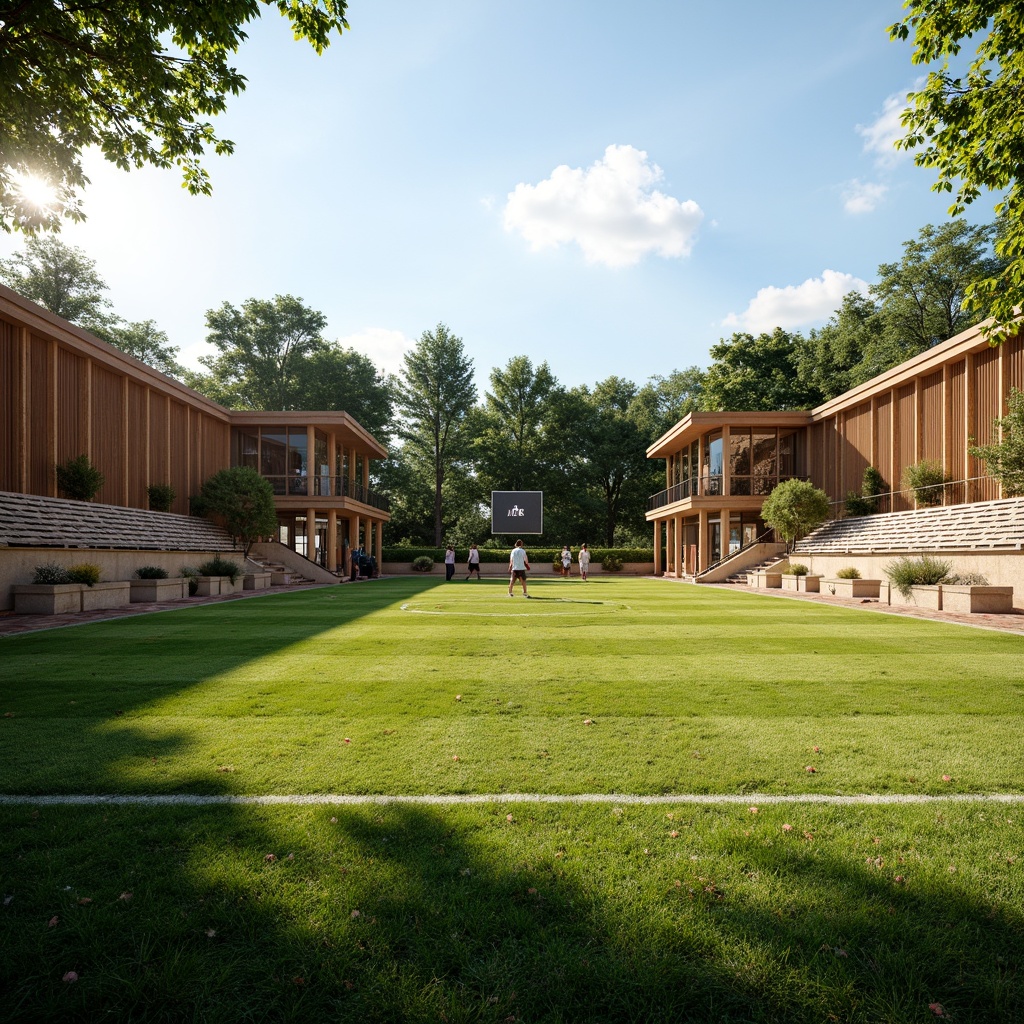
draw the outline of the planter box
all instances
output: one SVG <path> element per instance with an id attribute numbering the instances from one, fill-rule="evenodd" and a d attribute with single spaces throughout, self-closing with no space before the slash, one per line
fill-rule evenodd
<path id="1" fill-rule="evenodd" d="M 225 577 L 199 576 L 195 578 L 198 585 L 197 596 L 219 596 L 222 592 L 222 583 L 230 583 L 229 579 Z"/>
<path id="2" fill-rule="evenodd" d="M 781 579 L 781 586 L 783 590 L 802 592 L 815 593 L 819 592 L 820 576 L 808 574 L 804 575 L 782 574 Z"/>
<path id="3" fill-rule="evenodd" d="M 829 579 L 821 579 L 820 586 L 820 591 L 823 595 L 850 599 L 879 598 L 881 584 L 881 580 L 855 579 Z"/>
<path id="4" fill-rule="evenodd" d="M 271 574 L 271 586 L 284 586 L 289 585 L 293 574 L 287 571 L 273 571 Z"/>
<path id="5" fill-rule="evenodd" d="M 271 580 L 272 574 L 269 570 L 264 572 L 254 572 L 244 574 L 242 578 L 242 585 L 244 590 L 256 590 L 269 589 L 271 585 Z"/>
<path id="6" fill-rule="evenodd" d="M 1013 587 L 944 585 L 941 586 L 942 598 L 942 610 L 951 612 L 972 613 L 989 613 L 994 614 L 1011 613 L 1013 609 Z"/>
<path id="7" fill-rule="evenodd" d="M 99 582 L 90 587 L 84 585 L 81 596 L 81 606 L 83 611 L 101 610 L 122 607 L 128 605 L 131 599 L 131 581 L 112 581 L 110 582 Z"/>
<path id="8" fill-rule="evenodd" d="M 183 577 L 160 579 L 136 579 L 130 581 L 130 602 L 135 603 L 153 603 L 175 601 L 188 597 L 188 579 Z"/>
<path id="9" fill-rule="evenodd" d="M 910 595 L 905 597 L 896 587 L 890 585 L 890 606 L 911 606 L 931 610 L 943 611 L 943 589 L 940 585 L 928 586 L 912 586 Z"/>
<path id="10" fill-rule="evenodd" d="M 777 589 L 782 587 L 782 576 L 781 572 L 773 572 L 763 571 L 750 574 L 748 574 L 748 583 L 752 577 L 754 580 L 753 586 L 760 588 Z"/>
<path id="11" fill-rule="evenodd" d="M 80 611 L 82 607 L 81 594 L 84 584 L 63 584 L 59 585 L 37 584 L 23 584 L 12 586 L 16 613 L 53 615 Z"/>

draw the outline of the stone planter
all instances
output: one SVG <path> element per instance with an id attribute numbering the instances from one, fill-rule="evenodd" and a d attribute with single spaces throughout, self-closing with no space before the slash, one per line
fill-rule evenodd
<path id="1" fill-rule="evenodd" d="M 130 581 L 130 602 L 135 603 L 155 603 L 181 600 L 188 597 L 188 579 L 184 577 L 159 579 L 136 579 Z"/>
<path id="2" fill-rule="evenodd" d="M 12 587 L 16 613 L 53 615 L 80 611 L 82 607 L 81 595 L 84 584 L 62 584 L 58 585 L 40 584 L 21 584 Z"/>
<path id="3" fill-rule="evenodd" d="M 943 610 L 943 589 L 940 584 L 931 586 L 914 586 L 910 588 L 910 594 L 906 597 L 894 586 L 890 586 L 890 606 L 909 606 L 938 611 Z"/>
<path id="4" fill-rule="evenodd" d="M 820 580 L 820 591 L 823 595 L 851 599 L 879 598 L 881 584 L 881 580 L 853 579 L 834 579 L 830 578 Z"/>
<path id="5" fill-rule="evenodd" d="M 782 574 L 781 579 L 781 586 L 783 590 L 800 592 L 815 593 L 819 592 L 820 576 L 807 574 L 803 575 Z"/>
<path id="6" fill-rule="evenodd" d="M 269 589 L 271 585 L 271 580 L 272 574 L 269 570 L 264 572 L 254 572 L 244 574 L 242 578 L 242 585 L 244 590 L 256 590 Z"/>
<path id="7" fill-rule="evenodd" d="M 198 587 L 196 596 L 204 597 L 207 596 L 217 596 L 224 592 L 231 592 L 222 590 L 222 583 L 230 584 L 230 579 L 226 577 L 214 576 L 197 576 L 196 580 Z"/>
<path id="8" fill-rule="evenodd" d="M 754 581 L 752 585 L 758 588 L 779 589 L 782 585 L 782 572 L 761 571 L 756 573 L 748 574 L 748 584 L 752 577 Z"/>
<path id="9" fill-rule="evenodd" d="M 102 610 L 116 608 L 128 605 L 131 599 L 131 581 L 111 581 L 109 582 L 99 582 L 90 586 L 83 586 L 81 597 L 81 606 L 83 611 Z"/>
<path id="10" fill-rule="evenodd" d="M 1003 614 L 1013 612 L 1013 587 L 941 585 L 942 610 L 950 612 Z"/>
<path id="11" fill-rule="evenodd" d="M 287 571 L 273 571 L 271 574 L 271 586 L 284 586 L 289 585 L 293 574 Z"/>

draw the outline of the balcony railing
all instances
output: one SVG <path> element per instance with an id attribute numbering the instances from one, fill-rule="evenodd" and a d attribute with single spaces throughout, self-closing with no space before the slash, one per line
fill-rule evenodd
<path id="1" fill-rule="evenodd" d="M 318 497 L 346 497 L 384 511 L 390 511 L 389 500 L 386 496 L 358 482 L 343 476 L 320 475 L 312 478 L 312 495 Z M 297 474 L 292 476 L 280 475 L 268 475 L 264 477 L 269 481 L 276 496 L 302 497 L 309 494 L 309 477 Z"/>
<path id="2" fill-rule="evenodd" d="M 647 511 L 658 509 L 692 497 L 721 497 L 724 493 L 724 477 L 720 474 L 707 474 L 700 477 L 691 477 L 649 497 L 647 504 Z M 778 483 L 792 478 L 791 475 L 769 476 L 741 476 L 735 475 L 730 478 L 728 496 L 767 496 Z"/>
<path id="3" fill-rule="evenodd" d="M 948 505 L 966 504 L 999 499 L 1000 493 L 999 479 L 989 476 L 978 476 L 971 478 L 949 481 L 914 490 L 906 489 L 888 492 L 861 499 L 863 511 L 859 508 L 855 492 L 850 498 L 830 502 L 830 519 L 852 518 L 856 516 L 909 510 Z"/>

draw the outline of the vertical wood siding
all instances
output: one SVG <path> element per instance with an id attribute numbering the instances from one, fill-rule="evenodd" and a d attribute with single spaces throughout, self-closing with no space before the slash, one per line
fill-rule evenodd
<path id="1" fill-rule="evenodd" d="M 993 421 L 999 416 L 1000 404 L 1000 393 L 998 367 L 999 353 L 996 348 L 989 348 L 976 354 L 974 360 L 975 394 L 975 412 L 974 423 L 969 425 L 971 434 L 977 444 L 984 445 L 996 440 L 993 429 Z M 991 500 L 999 497 L 999 488 L 995 481 L 980 481 L 970 493 L 971 500 Z M 985 473 L 984 463 L 971 458 L 971 476 Z"/>
<path id="2" fill-rule="evenodd" d="M 124 457 L 124 377 L 94 363 L 92 369 L 92 461 L 104 476 L 104 483 L 96 498 L 100 502 L 119 505 L 124 503 L 123 498 L 126 479 L 126 469 Z"/>
<path id="3" fill-rule="evenodd" d="M 891 392 L 886 392 L 878 398 L 876 405 L 875 424 L 877 456 L 877 467 L 886 483 L 887 490 L 894 490 L 896 486 L 892 477 L 892 430 L 891 421 L 892 411 Z"/>
<path id="4" fill-rule="evenodd" d="M 942 463 L 943 411 L 943 395 L 942 388 L 943 374 L 940 370 L 921 379 L 920 408 L 921 417 L 920 421 L 921 459 Z"/>
<path id="5" fill-rule="evenodd" d="M 127 488 L 128 504 L 133 507 L 148 508 L 148 487 L 150 482 L 146 475 L 148 447 L 147 440 L 148 420 L 146 414 L 146 393 L 148 389 L 136 382 L 129 380 L 127 391 L 129 442 L 127 448 L 128 470 Z"/>
<path id="6" fill-rule="evenodd" d="M 18 333 L 16 326 L 0 319 L 0 490 L 20 491 L 18 455 L 18 443 L 20 412 L 18 389 L 19 372 Z"/>
<path id="7" fill-rule="evenodd" d="M 844 497 L 848 491 L 860 492 L 863 480 L 863 474 L 871 459 L 871 403 L 865 403 L 846 413 L 846 439 L 844 467 L 844 477 L 840 497 Z"/>
<path id="8" fill-rule="evenodd" d="M 48 341 L 32 334 L 29 349 L 29 378 L 32 390 L 32 398 L 28 407 L 28 491 L 35 494 L 48 495 L 55 492 L 55 461 L 51 457 L 49 445 L 52 436 L 53 398 L 49 384 L 51 377 L 51 353 Z"/>
<path id="9" fill-rule="evenodd" d="M 184 501 L 187 510 L 187 500 L 191 493 L 188 471 L 188 457 L 187 410 L 183 403 L 170 399 L 170 481 L 180 500 Z M 176 511 L 180 510 L 179 502 L 176 500 Z"/>
<path id="10" fill-rule="evenodd" d="M 84 439 L 86 435 L 85 405 L 83 398 L 86 360 L 67 349 L 58 348 L 58 380 L 57 389 L 58 403 L 57 462 L 62 463 L 81 454 L 86 454 Z"/>

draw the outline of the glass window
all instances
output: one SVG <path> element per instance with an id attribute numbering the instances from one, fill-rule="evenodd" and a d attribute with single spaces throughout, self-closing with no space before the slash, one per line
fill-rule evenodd
<path id="1" fill-rule="evenodd" d="M 776 474 L 776 431 L 760 431 L 754 430 L 752 434 L 751 449 L 753 474 L 775 478 Z"/>
<path id="2" fill-rule="evenodd" d="M 265 476 L 284 476 L 287 472 L 287 432 L 269 432 L 263 431 L 261 438 L 261 473 Z"/>
<path id="3" fill-rule="evenodd" d="M 801 435 L 798 431 L 791 430 L 787 431 L 780 431 L 779 442 L 779 477 L 790 477 L 800 474 L 799 443 Z"/>
<path id="4" fill-rule="evenodd" d="M 749 431 L 731 431 L 730 436 L 730 475 L 746 476 L 750 475 L 750 451 L 751 437 Z"/>
<path id="5" fill-rule="evenodd" d="M 232 460 L 232 465 L 259 469 L 258 462 L 259 440 L 257 435 L 235 428 L 232 432 L 233 445 Z"/>

